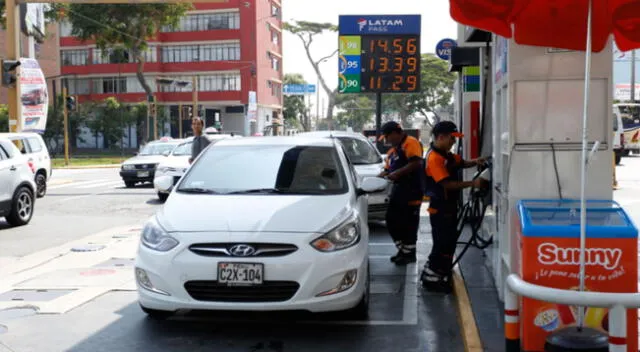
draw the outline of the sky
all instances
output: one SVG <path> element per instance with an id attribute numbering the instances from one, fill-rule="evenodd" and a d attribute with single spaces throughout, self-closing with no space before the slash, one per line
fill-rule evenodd
<path id="1" fill-rule="evenodd" d="M 407 14 L 422 14 L 421 49 L 423 53 L 434 53 L 437 42 L 444 38 L 457 39 L 457 25 L 449 16 L 449 0 L 325 0 L 312 2 L 311 0 L 282 0 L 282 17 L 284 21 L 290 21 L 329 22 L 337 25 L 339 15 Z M 283 36 L 283 63 L 284 73 L 301 73 L 309 83 L 316 84 L 317 77 L 306 56 L 300 39 L 286 31 Z M 337 49 L 338 42 L 337 33 L 328 33 L 313 39 L 312 54 L 314 58 L 318 59 L 331 53 Z M 331 60 L 321 65 L 322 74 L 333 89 L 338 86 L 338 58 L 334 56 Z"/>

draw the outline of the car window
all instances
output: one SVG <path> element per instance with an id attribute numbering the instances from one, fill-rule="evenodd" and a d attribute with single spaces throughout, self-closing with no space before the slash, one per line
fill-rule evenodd
<path id="1" fill-rule="evenodd" d="M 355 165 L 377 164 L 383 162 L 379 154 L 375 148 L 367 141 L 355 138 L 347 137 L 337 137 L 342 142 L 344 149 L 348 156 L 351 162 Z"/>
<path id="2" fill-rule="evenodd" d="M 39 138 L 31 137 L 27 139 L 27 140 L 29 147 L 32 153 L 36 153 L 42 151 L 42 145 L 38 139 Z"/>
<path id="3" fill-rule="evenodd" d="M 12 138 L 11 140 L 13 143 L 22 154 L 28 154 L 29 152 L 27 145 L 26 139 L 22 138 Z"/>
<path id="4" fill-rule="evenodd" d="M 139 154 L 140 155 L 146 156 L 153 155 L 162 155 L 164 152 L 169 151 L 176 147 L 176 143 L 155 143 L 151 144 L 148 144 L 144 146 Z"/>
<path id="5" fill-rule="evenodd" d="M 284 146 L 280 145 L 272 146 L 213 146 L 207 149 L 194 165 L 190 169 L 180 186 L 178 191 L 190 188 L 201 188 L 218 193 L 227 193 L 266 189 L 275 189 L 288 194 L 342 194 L 348 192 L 348 183 L 336 149 L 332 147 L 302 146 Z M 212 173 L 212 165 L 216 171 Z"/>
<path id="6" fill-rule="evenodd" d="M 192 147 L 192 142 L 186 142 L 188 143 L 181 144 L 172 151 L 172 155 L 177 156 L 184 156 L 191 155 Z"/>
<path id="7" fill-rule="evenodd" d="M 14 157 L 14 152 L 15 150 L 9 142 L 1 141 L 0 142 L 0 148 L 5 158 L 6 159 L 10 159 Z"/>

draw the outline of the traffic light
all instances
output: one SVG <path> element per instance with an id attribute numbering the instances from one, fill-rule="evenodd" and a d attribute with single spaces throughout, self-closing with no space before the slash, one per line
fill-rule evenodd
<path id="1" fill-rule="evenodd" d="M 15 87 L 17 80 L 17 76 L 15 71 L 17 67 L 21 65 L 20 61 L 14 60 L 2 60 L 1 67 L 2 65 L 2 86 L 7 87 Z"/>
<path id="2" fill-rule="evenodd" d="M 66 102 L 65 102 L 67 110 L 70 111 L 75 111 L 77 107 L 77 102 L 75 97 L 73 96 L 67 96 L 66 98 Z"/>
<path id="3" fill-rule="evenodd" d="M 156 112 L 156 104 L 154 103 L 150 103 L 150 114 L 153 116 L 155 116 Z"/>

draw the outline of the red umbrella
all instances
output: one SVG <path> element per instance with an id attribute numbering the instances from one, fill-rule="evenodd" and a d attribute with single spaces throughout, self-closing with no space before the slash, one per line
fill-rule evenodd
<path id="1" fill-rule="evenodd" d="M 450 0 L 451 17 L 456 21 L 479 29 L 490 31 L 507 38 L 513 37 L 516 42 L 522 44 L 586 51 L 588 0 Z M 603 50 L 611 33 L 615 36 L 617 46 L 623 51 L 640 48 L 640 2 L 632 0 L 597 0 L 592 3 L 592 51 L 597 52 Z"/>
<path id="2" fill-rule="evenodd" d="M 519 44 L 585 51 L 585 86 L 583 112 L 583 120 L 580 225 L 580 291 L 584 291 L 586 232 L 586 204 L 585 195 L 588 154 L 587 125 L 588 101 L 590 81 L 591 53 L 603 50 L 606 46 L 610 35 L 614 35 L 617 46 L 622 51 L 640 48 L 640 1 L 634 0 L 450 0 L 450 11 L 453 19 L 463 24 L 495 33 L 506 38 L 512 38 Z M 584 320 L 584 309 L 579 309 L 579 325 L 581 328 Z"/>

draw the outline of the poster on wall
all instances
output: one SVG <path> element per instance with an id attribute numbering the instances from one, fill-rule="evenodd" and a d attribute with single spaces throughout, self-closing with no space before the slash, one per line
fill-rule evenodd
<path id="1" fill-rule="evenodd" d="M 506 38 L 500 36 L 496 36 L 496 42 L 494 50 L 494 71 L 495 75 L 494 79 L 494 83 L 498 83 L 507 73 L 507 69 L 508 41 Z"/>
<path id="2" fill-rule="evenodd" d="M 21 106 L 21 124 L 23 132 L 31 132 L 44 133 L 46 126 L 48 110 L 48 96 L 46 80 L 37 60 L 28 58 L 20 58 L 21 65 L 18 67 L 19 73 L 19 83 Z"/>

